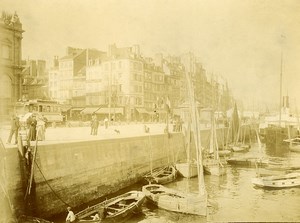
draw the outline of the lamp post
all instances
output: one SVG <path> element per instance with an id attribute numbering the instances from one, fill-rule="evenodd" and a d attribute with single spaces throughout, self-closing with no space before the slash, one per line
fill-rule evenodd
<path id="1" fill-rule="evenodd" d="M 107 96 L 109 96 L 108 100 L 109 98 L 108 104 L 108 108 L 109 112 L 108 117 L 108 122 L 110 125 L 111 117 L 111 92 L 112 94 L 111 86 L 111 82 L 112 76 L 111 78 L 112 74 L 112 61 L 110 61 L 110 71 L 108 77 L 108 85 L 109 95 Z"/>

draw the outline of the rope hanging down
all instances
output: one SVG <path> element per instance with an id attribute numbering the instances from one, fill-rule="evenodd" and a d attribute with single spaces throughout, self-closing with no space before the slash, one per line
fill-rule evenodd
<path id="1" fill-rule="evenodd" d="M 35 163 L 44 180 L 54 194 L 61 202 L 62 200 L 62 204 L 63 202 L 66 206 L 71 207 L 70 205 L 60 198 L 58 194 L 56 193 L 48 182 L 48 181 L 45 177 L 36 161 L 35 162 Z"/>

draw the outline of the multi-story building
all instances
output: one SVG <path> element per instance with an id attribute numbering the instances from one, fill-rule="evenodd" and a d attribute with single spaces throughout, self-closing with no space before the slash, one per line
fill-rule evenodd
<path id="1" fill-rule="evenodd" d="M 195 96 L 201 107 L 210 107 L 214 106 L 224 99 L 222 89 L 218 82 L 209 80 L 207 78 L 205 70 L 195 56 L 191 53 L 186 54 L 181 57 L 170 57 L 164 58 L 162 54 L 158 54 L 153 58 L 145 58 L 141 56 L 139 46 L 117 48 L 115 44 L 109 46 L 107 53 L 101 52 L 96 50 L 67 48 L 67 56 L 60 59 L 55 58 L 55 65 L 49 72 L 49 86 L 50 94 L 53 99 L 59 99 L 64 102 L 70 103 L 79 115 L 89 115 L 94 112 L 100 116 L 106 116 L 112 118 L 127 120 L 165 120 L 167 115 L 166 104 L 167 102 L 172 108 L 176 108 L 187 100 L 186 78 L 185 73 L 191 76 L 195 90 Z"/>
<path id="2" fill-rule="evenodd" d="M 2 11 L 2 15 L 0 19 L 0 59 L 0 81 L 1 85 L 0 90 L 0 113 L 1 119 L 7 118 L 6 116 L 13 111 L 13 104 L 21 98 L 21 80 L 22 64 L 21 60 L 22 50 L 21 46 L 22 42 L 22 33 L 24 32 L 22 29 L 22 25 L 16 13 L 13 15 Z"/>
<path id="3" fill-rule="evenodd" d="M 59 101 L 59 94 L 60 84 L 59 67 L 58 58 L 59 57 L 55 56 L 53 61 L 53 65 L 48 71 L 48 84 L 49 96 L 51 99 Z"/>
<path id="4" fill-rule="evenodd" d="M 184 76 L 184 70 L 183 66 L 180 62 L 180 58 L 178 57 L 169 57 L 164 61 L 163 65 L 163 68 L 165 76 L 165 84 L 166 94 L 168 98 L 171 108 L 175 108 L 179 106 L 182 102 L 184 100 L 184 96 L 181 91 L 182 85 L 182 80 Z"/>
<path id="5" fill-rule="evenodd" d="M 135 119 L 135 107 L 144 107 L 143 100 L 143 85 L 144 77 L 143 64 L 139 52 L 139 47 L 137 46 L 121 48 L 117 48 L 116 45 L 110 45 L 107 55 L 103 57 L 100 57 L 95 60 L 90 61 L 87 70 L 86 88 L 87 92 L 86 101 L 88 106 L 96 105 L 100 105 L 104 108 L 97 110 L 96 113 L 111 116 L 111 117 L 116 116 L 129 120 Z"/>
<path id="6" fill-rule="evenodd" d="M 46 71 L 46 61 L 42 60 L 25 60 L 27 61 L 23 61 L 23 65 L 24 69 L 22 71 L 22 99 L 47 99 L 49 98 L 48 91 L 48 74 Z"/>
<path id="7" fill-rule="evenodd" d="M 163 71 L 162 62 L 157 58 L 153 61 L 150 59 L 144 60 L 144 106 L 145 110 L 138 109 L 139 115 L 140 117 L 145 115 L 150 116 L 151 120 L 157 120 L 162 117 L 166 113 L 164 107 L 164 102 L 168 96 L 166 91 L 165 82 L 165 76 Z M 155 55 L 158 57 L 162 59 L 161 55 Z"/>
<path id="8" fill-rule="evenodd" d="M 86 73 L 85 68 L 87 64 L 88 60 L 98 57 L 104 53 L 98 50 L 90 49 L 80 49 L 68 47 L 66 53 L 67 55 L 59 59 L 55 58 L 54 66 L 49 70 L 49 88 L 50 96 L 54 99 L 58 100 L 61 102 L 70 104 L 75 103 L 85 105 L 85 77 Z"/>

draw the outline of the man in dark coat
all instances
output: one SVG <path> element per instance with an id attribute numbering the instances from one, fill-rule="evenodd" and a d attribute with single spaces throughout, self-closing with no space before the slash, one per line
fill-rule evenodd
<path id="1" fill-rule="evenodd" d="M 10 144 L 12 139 L 13 135 L 15 135 L 15 143 L 13 144 L 17 144 L 18 140 L 18 134 L 20 125 L 19 120 L 19 118 L 17 116 L 13 115 L 11 119 L 11 124 L 10 133 L 8 138 L 7 143 Z"/>
<path id="2" fill-rule="evenodd" d="M 36 139 L 36 133 L 37 121 L 35 116 L 33 115 L 28 123 L 29 125 L 28 141 L 35 141 Z"/>

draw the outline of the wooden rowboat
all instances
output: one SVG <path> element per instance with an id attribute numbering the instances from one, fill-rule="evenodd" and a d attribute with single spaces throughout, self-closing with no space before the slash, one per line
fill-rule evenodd
<path id="1" fill-rule="evenodd" d="M 86 222 L 122 222 L 129 219 L 134 213 L 140 212 L 140 209 L 145 199 L 145 195 L 140 191 L 131 191 L 121 195 L 95 205 L 87 208 L 79 212 L 75 215 L 79 222 L 83 223 Z M 91 219 L 98 213 L 99 219 Z"/>
<path id="2" fill-rule="evenodd" d="M 27 223 L 53 223 L 53 222 L 43 219 L 37 217 L 22 215 L 18 218 L 18 222 Z"/>
<path id="3" fill-rule="evenodd" d="M 142 191 L 146 196 L 149 201 L 160 208 L 171 211 L 190 214 L 201 215 L 206 216 L 207 208 L 207 194 L 201 195 L 194 193 L 187 193 L 180 191 L 168 188 L 161 185 L 155 184 L 151 184 L 142 187 Z"/>
<path id="4" fill-rule="evenodd" d="M 166 167 L 155 169 L 151 172 L 145 175 L 144 178 L 150 183 L 165 184 L 171 182 L 175 180 L 177 176 L 177 171 L 175 167 L 173 166 L 166 166 Z"/>

